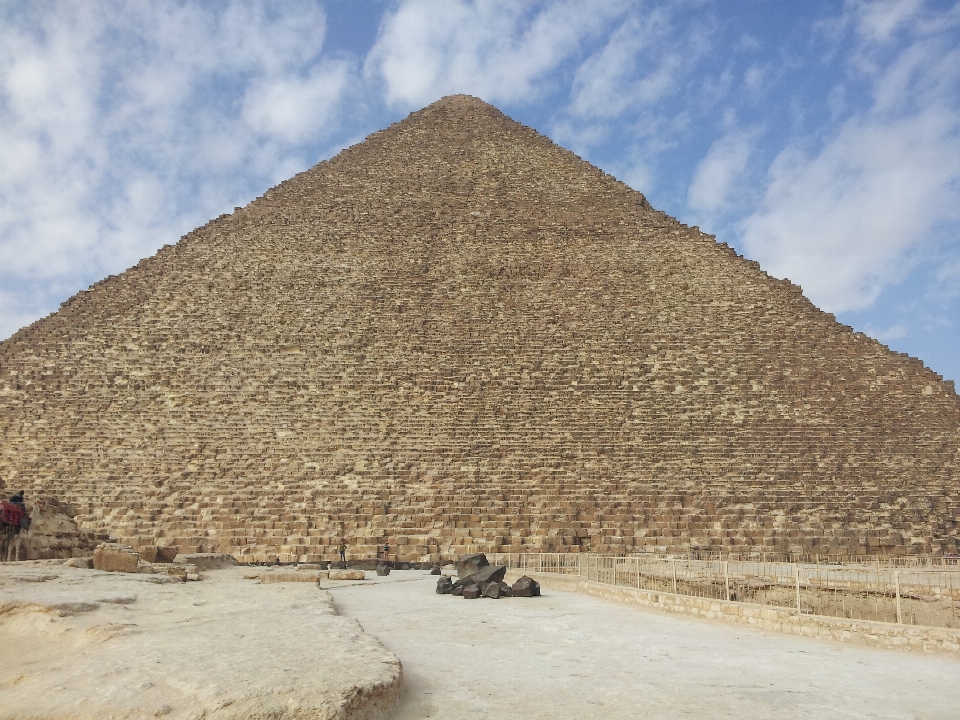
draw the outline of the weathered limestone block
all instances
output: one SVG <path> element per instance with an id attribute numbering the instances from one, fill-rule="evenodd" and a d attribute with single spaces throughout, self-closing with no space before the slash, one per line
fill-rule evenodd
<path id="1" fill-rule="evenodd" d="M 365 579 L 365 573 L 363 570 L 343 569 L 331 569 L 328 573 L 328 578 L 331 580 L 361 580 Z"/>
<path id="2" fill-rule="evenodd" d="M 93 557 L 93 567 L 98 570 L 110 572 L 120 572 L 133 573 L 137 572 L 140 556 L 133 549 L 121 544 L 112 543 L 97 545 Z"/>
<path id="3" fill-rule="evenodd" d="M 319 580 L 327 577 L 327 572 L 301 572 L 266 572 L 260 575 L 259 578 L 261 584 L 268 584 L 294 582 L 308 582 L 317 583 Z"/>

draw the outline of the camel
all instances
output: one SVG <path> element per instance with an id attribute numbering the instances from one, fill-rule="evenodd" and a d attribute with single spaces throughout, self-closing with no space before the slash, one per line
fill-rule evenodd
<path id="1" fill-rule="evenodd" d="M 21 532 L 29 531 L 31 520 L 25 509 L 21 504 L 5 501 L 0 501 L 0 560 L 3 556 L 3 549 L 6 548 L 6 562 L 10 562 L 13 553 L 15 561 L 19 561 L 19 555 L 21 543 Z"/>

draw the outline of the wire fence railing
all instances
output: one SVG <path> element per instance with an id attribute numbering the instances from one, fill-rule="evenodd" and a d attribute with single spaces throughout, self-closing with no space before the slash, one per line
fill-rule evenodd
<path id="1" fill-rule="evenodd" d="M 916 565 L 902 568 L 865 563 L 838 564 L 747 560 L 711 560 L 661 557 L 550 553 L 488 554 L 489 562 L 527 571 L 578 576 L 599 583 L 692 597 L 757 604 L 788 609 L 800 614 L 948 628 L 959 628 L 960 572 L 956 566 Z"/>

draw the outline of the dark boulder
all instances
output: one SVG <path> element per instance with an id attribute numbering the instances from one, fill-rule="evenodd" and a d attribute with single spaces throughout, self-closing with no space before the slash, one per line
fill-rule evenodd
<path id="1" fill-rule="evenodd" d="M 464 599 L 475 599 L 479 598 L 481 593 L 478 585 L 474 584 L 463 588 L 462 595 Z"/>
<path id="2" fill-rule="evenodd" d="M 475 575 L 469 575 L 454 582 L 454 586 L 467 587 L 478 584 L 477 583 Z"/>
<path id="3" fill-rule="evenodd" d="M 477 572 L 483 568 L 490 565 L 484 553 L 465 555 L 457 561 L 456 566 L 458 577 L 462 579 Z"/>
<path id="4" fill-rule="evenodd" d="M 430 575 L 439 575 L 441 574 L 441 570 L 440 566 L 434 566 L 430 571 Z"/>
<path id="5" fill-rule="evenodd" d="M 453 584 L 451 589 L 450 594 L 456 596 L 462 596 L 465 588 L 461 585 Z"/>
<path id="6" fill-rule="evenodd" d="M 488 566 L 483 568 L 471 576 L 478 585 L 484 586 L 486 583 L 493 582 L 499 583 L 504 579 L 507 568 L 504 566 Z"/>
<path id="7" fill-rule="evenodd" d="M 390 574 L 391 570 L 390 565 L 384 564 L 378 564 L 376 568 L 376 574 L 379 576 L 386 576 Z"/>
<path id="8" fill-rule="evenodd" d="M 505 582 L 499 582 L 501 597 L 512 597 L 512 587 Z"/>
<path id="9" fill-rule="evenodd" d="M 409 570 L 411 569 L 410 564 L 407 563 L 403 563 L 399 569 L 402 570 Z"/>
<path id="10" fill-rule="evenodd" d="M 498 582 L 488 582 L 484 587 L 483 592 L 483 596 L 492 599 L 499 599 L 502 595 L 500 585 Z"/>
<path id="11" fill-rule="evenodd" d="M 512 597 L 531 597 L 540 595 L 540 587 L 538 582 L 525 575 L 518 579 L 512 586 Z"/>
<path id="12" fill-rule="evenodd" d="M 438 579 L 436 590 L 437 594 L 450 594 L 453 590 L 453 583 L 449 577 L 442 577 L 439 581 Z"/>

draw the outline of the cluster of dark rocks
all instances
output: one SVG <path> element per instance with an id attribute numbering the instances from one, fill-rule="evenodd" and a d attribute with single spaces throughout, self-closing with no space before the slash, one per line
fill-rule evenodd
<path id="1" fill-rule="evenodd" d="M 540 585 L 530 577 L 524 576 L 518 579 L 512 586 L 505 582 L 506 566 L 491 566 L 483 553 L 461 557 L 456 564 L 458 579 L 455 581 L 445 575 L 438 580 L 436 594 L 449 594 L 469 599 L 476 599 L 482 597 L 497 599 L 504 597 L 531 597 L 540 595 Z"/>

